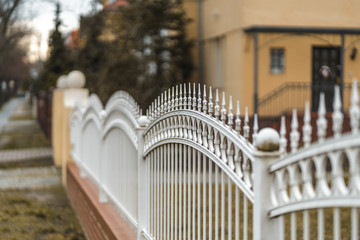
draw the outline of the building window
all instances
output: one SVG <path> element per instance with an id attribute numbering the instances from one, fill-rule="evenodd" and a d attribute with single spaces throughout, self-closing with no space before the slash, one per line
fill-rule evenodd
<path id="1" fill-rule="evenodd" d="M 284 49 L 282 48 L 271 48 L 270 51 L 270 72 L 273 73 L 277 74 L 285 72 L 284 71 Z"/>

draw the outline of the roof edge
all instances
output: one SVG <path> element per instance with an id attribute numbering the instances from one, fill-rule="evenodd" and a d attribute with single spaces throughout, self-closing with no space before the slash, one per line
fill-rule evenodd
<path id="1" fill-rule="evenodd" d="M 360 34 L 360 28 L 340 28 L 334 27 L 336 28 L 326 27 L 304 27 L 298 26 L 300 27 L 288 26 L 252 26 L 244 28 L 244 32 L 247 33 L 308 33 L 329 34 Z"/>

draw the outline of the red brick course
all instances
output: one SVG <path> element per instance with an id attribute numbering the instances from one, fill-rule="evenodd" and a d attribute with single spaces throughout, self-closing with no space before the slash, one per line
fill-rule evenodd
<path id="1" fill-rule="evenodd" d="M 67 181 L 66 181 L 68 196 L 75 210 L 84 230 L 86 235 L 89 240 L 129 240 L 136 239 L 136 235 L 129 225 L 122 219 L 120 215 L 110 203 L 99 203 L 98 198 L 98 188 L 88 179 L 80 177 L 79 170 L 77 166 L 73 163 L 69 163 L 67 166 Z"/>

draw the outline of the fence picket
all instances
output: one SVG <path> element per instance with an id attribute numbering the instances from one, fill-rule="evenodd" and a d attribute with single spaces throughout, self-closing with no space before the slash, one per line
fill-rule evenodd
<path id="1" fill-rule="evenodd" d="M 203 228 L 202 239 L 207 239 L 206 235 L 207 217 L 207 200 L 206 196 L 207 192 L 207 185 L 210 186 L 210 180 L 208 184 L 207 183 L 206 179 L 208 170 L 207 170 L 206 166 L 207 168 L 206 162 L 207 164 L 207 158 L 204 156 L 203 155 L 202 162 L 203 163 L 202 170 L 203 177 L 202 182 L 202 186 L 203 192 L 202 196 L 203 200 L 202 204 L 203 211 L 202 216 L 203 220 L 202 224 Z"/>
<path id="2" fill-rule="evenodd" d="M 225 172 L 221 171 L 221 176 L 220 180 L 221 184 L 221 201 L 220 213 L 221 221 L 220 225 L 221 233 L 221 240 L 225 240 L 225 178 L 224 173 Z"/>
<path id="3" fill-rule="evenodd" d="M 228 208 L 228 240 L 231 240 L 232 238 L 232 183 L 230 179 L 228 177 L 228 195 L 227 200 Z"/>
<path id="4" fill-rule="evenodd" d="M 351 239 L 354 240 L 358 239 L 359 235 L 358 237 L 358 209 L 356 208 L 352 208 L 351 211 Z"/>
<path id="5" fill-rule="evenodd" d="M 235 240 L 239 240 L 240 238 L 240 196 L 239 189 L 237 188 L 235 188 Z"/>
<path id="6" fill-rule="evenodd" d="M 303 213 L 303 239 L 305 240 L 309 240 L 309 214 L 308 210 L 305 210 Z"/>
<path id="7" fill-rule="evenodd" d="M 201 156 L 200 152 L 197 152 L 197 191 L 197 197 L 196 195 L 197 201 L 197 206 L 196 204 L 197 213 L 196 218 L 197 216 L 197 239 L 201 239 L 201 187 L 200 189 L 201 183 L 201 175 L 200 177 L 201 171 Z M 199 88 L 200 90 L 200 87 Z"/>
<path id="8" fill-rule="evenodd" d="M 180 170 L 178 168 L 178 144 L 175 144 L 175 148 L 173 154 L 175 155 L 174 158 L 174 165 L 173 163 L 174 169 L 174 175 L 175 195 L 173 200 L 175 207 L 174 205 L 175 217 L 174 215 L 175 221 L 173 226 L 172 226 L 174 229 L 174 239 L 177 240 L 178 238 L 179 227 L 178 220 L 178 194 L 179 190 L 178 187 L 179 183 L 178 178 Z"/>
<path id="9" fill-rule="evenodd" d="M 212 200 L 213 200 L 212 194 L 213 186 L 213 180 L 212 176 L 213 170 L 213 164 L 210 160 L 209 165 L 209 195 L 208 193 L 209 199 L 209 228 L 208 233 L 209 237 L 207 238 L 210 240 L 212 240 L 212 221 L 213 208 L 213 204 Z"/>
<path id="10" fill-rule="evenodd" d="M 318 209 L 318 224 L 317 228 L 318 232 L 318 240 L 323 240 L 324 238 L 324 210 L 322 209 Z"/>

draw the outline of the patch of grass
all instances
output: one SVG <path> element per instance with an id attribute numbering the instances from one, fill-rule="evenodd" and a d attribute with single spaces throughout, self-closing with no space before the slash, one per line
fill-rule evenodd
<path id="1" fill-rule="evenodd" d="M 18 239 L 31 240 L 36 239 L 40 240 L 44 239 L 52 239 L 56 240 L 69 239 L 85 240 L 86 239 L 75 215 L 69 204 L 67 197 L 63 188 L 59 186 L 51 188 L 33 191 L 28 190 L 18 191 L 4 191 L 0 192 L 0 233 L 1 239 Z"/>
<path id="2" fill-rule="evenodd" d="M 44 158 L 39 158 L 21 161 L 9 162 L 0 162 L 0 169 L 6 169 L 21 168 L 40 167 L 46 166 L 50 166 L 54 165 L 52 157 L 46 157 Z"/>
<path id="3" fill-rule="evenodd" d="M 8 137 L 9 141 L 8 141 L 0 147 L 0 150 L 9 149 L 33 148 L 38 147 L 50 147 L 50 144 L 48 140 L 43 133 L 39 130 L 40 131 L 27 131 L 15 132 L 5 133 L 1 134 L 1 136 L 6 137 Z"/>
<path id="4" fill-rule="evenodd" d="M 51 227 L 45 227 L 38 230 L 40 234 L 44 234 L 55 233 L 56 231 L 54 227 L 50 226 Z"/>
<path id="5" fill-rule="evenodd" d="M 13 115 L 8 119 L 11 121 L 15 121 L 30 120 L 34 120 L 33 116 L 31 114 L 29 115 Z"/>
<path id="6" fill-rule="evenodd" d="M 7 204 L 12 205 L 24 205 L 28 207 L 32 206 L 31 205 L 31 201 L 28 199 L 24 197 L 18 197 L 14 198 L 11 198 L 7 199 Z"/>
<path id="7" fill-rule="evenodd" d="M 5 228 L 1 228 L 0 232 L 1 230 L 1 233 L 9 233 L 11 231 L 9 227 L 3 227 Z"/>

